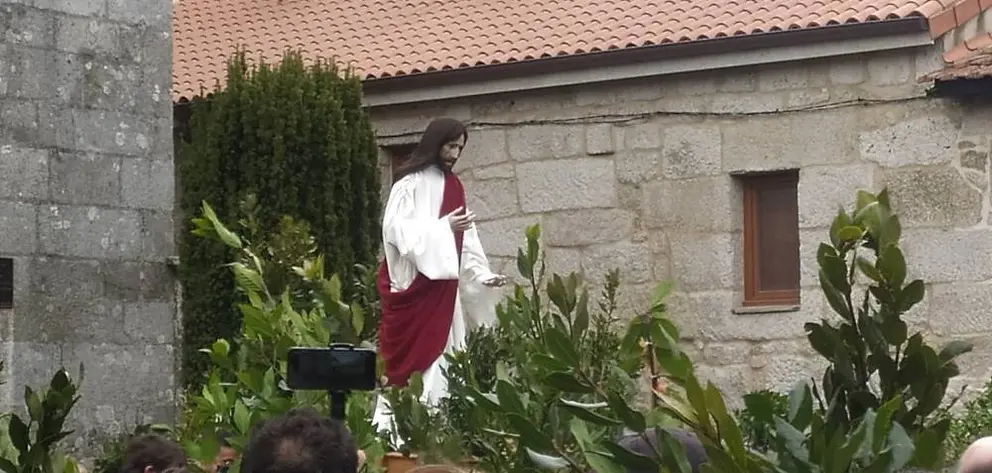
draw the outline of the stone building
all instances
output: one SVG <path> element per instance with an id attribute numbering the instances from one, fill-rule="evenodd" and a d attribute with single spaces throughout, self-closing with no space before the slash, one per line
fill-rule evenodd
<path id="1" fill-rule="evenodd" d="M 365 94 L 383 147 L 383 170 L 403 156 L 431 118 L 442 115 L 463 119 L 472 129 L 460 168 L 487 252 L 509 274 L 525 226 L 541 222 L 552 270 L 580 270 L 593 279 L 614 266 L 622 269 L 626 307 L 643 307 L 655 282 L 671 278 L 678 286 L 670 304 L 697 364 L 731 396 L 768 386 L 780 388 L 817 371 L 819 362 L 805 343 L 803 323 L 831 315 L 818 287 L 815 252 L 839 206 L 852 204 L 856 190 L 889 188 L 904 225 L 904 245 L 912 276 L 927 281 L 927 296 L 911 317 L 934 340 L 974 338 L 978 349 L 964 359 L 961 383 L 980 386 L 992 376 L 992 257 L 992 232 L 988 150 L 992 133 L 992 105 L 928 93 L 938 72 L 945 94 L 977 89 L 988 69 L 960 73 L 955 68 L 992 42 L 992 4 L 983 0 L 937 1 L 837 1 L 826 7 L 800 1 L 712 2 L 510 2 L 515 8 L 452 0 L 390 9 L 381 1 L 359 6 L 336 0 L 299 3 L 264 0 L 249 7 L 214 7 L 208 0 L 182 0 L 176 11 L 175 98 L 191 95 L 223 75 L 223 57 L 236 42 L 270 59 L 285 47 L 301 48 L 311 56 L 336 56 L 365 73 Z"/>
<path id="2" fill-rule="evenodd" d="M 138 422 L 170 420 L 175 413 L 174 378 L 176 288 L 169 260 L 174 257 L 171 70 L 170 0 L 77 0 L 57 2 L 37 0 L 0 1 L 0 339 L 5 370 L 0 374 L 0 410 L 23 409 L 24 384 L 42 389 L 61 365 L 75 377 L 82 362 L 85 370 L 81 398 L 74 415 L 79 447 L 122 426 L 132 427 Z"/>

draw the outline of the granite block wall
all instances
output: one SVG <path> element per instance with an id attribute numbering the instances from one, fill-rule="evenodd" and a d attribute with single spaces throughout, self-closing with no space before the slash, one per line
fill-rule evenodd
<path id="1" fill-rule="evenodd" d="M 81 399 L 73 421 L 78 431 L 76 446 L 85 449 L 112 430 L 151 420 L 171 420 L 175 412 L 176 286 L 169 260 L 175 256 L 171 81 L 171 2 L 167 0 L 0 0 L 0 257 L 14 260 L 14 308 L 0 310 L 0 357 L 5 361 L 0 406 L 13 409 L 23 404 L 23 385 L 41 386 L 62 364 L 75 374 L 81 361 L 86 366 Z"/>

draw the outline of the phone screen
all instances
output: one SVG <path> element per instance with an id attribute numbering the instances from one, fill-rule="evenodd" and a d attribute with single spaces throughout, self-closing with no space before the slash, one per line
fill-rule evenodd
<path id="1" fill-rule="evenodd" d="M 287 367 L 287 383 L 291 389 L 310 390 L 333 390 L 352 391 L 356 390 L 367 391 L 375 389 L 376 385 L 375 367 L 375 351 L 362 349 L 294 348 L 289 351 Z"/>

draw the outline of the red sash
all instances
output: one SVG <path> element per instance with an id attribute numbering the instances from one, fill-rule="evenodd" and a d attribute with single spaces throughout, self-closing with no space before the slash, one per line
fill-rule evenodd
<path id="1" fill-rule="evenodd" d="M 447 341 L 453 318 L 459 283 L 458 279 L 444 280 L 432 280 L 418 272 L 412 284 L 402 292 L 391 292 L 390 279 L 387 263 L 384 258 L 380 266 L 377 283 L 381 304 L 381 318 L 378 330 L 379 336 L 379 352 L 384 360 L 388 385 L 405 386 L 411 374 L 426 371 L 442 354 Z M 456 175 L 445 171 L 445 182 L 439 218 L 465 205 L 465 196 L 462 184 Z M 455 246 L 460 261 L 464 232 L 454 232 Z"/>

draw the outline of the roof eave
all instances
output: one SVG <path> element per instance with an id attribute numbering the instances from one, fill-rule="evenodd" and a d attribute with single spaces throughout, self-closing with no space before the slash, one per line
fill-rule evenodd
<path id="1" fill-rule="evenodd" d="M 932 44 L 926 19 L 914 16 L 906 18 L 824 26 L 816 28 L 799 29 L 672 43 L 559 56 L 508 63 L 495 64 L 363 80 L 363 88 L 368 106 L 377 106 L 408 103 L 412 100 L 376 99 L 398 93 L 412 96 L 418 91 L 456 86 L 463 89 L 474 84 L 515 81 L 593 70 L 615 70 L 619 66 L 635 66 L 639 64 L 766 50 L 780 48 L 904 36 L 914 38 L 906 46 Z M 561 86 L 552 81 L 538 80 L 531 89 Z M 424 96 L 422 101 L 457 97 L 441 97 Z M 626 77 L 611 77 L 612 81 Z"/>
<path id="2" fill-rule="evenodd" d="M 987 76 L 983 77 L 936 79 L 934 85 L 927 93 L 932 96 L 957 99 L 980 100 L 984 102 L 992 102 L 992 76 Z"/>

